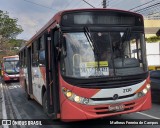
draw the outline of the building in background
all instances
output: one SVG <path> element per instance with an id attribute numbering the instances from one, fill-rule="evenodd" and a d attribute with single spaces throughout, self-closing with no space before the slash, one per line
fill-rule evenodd
<path id="1" fill-rule="evenodd" d="M 146 51 L 147 55 L 147 58 L 148 62 L 149 70 L 160 70 L 160 42 L 158 43 L 159 42 L 155 43 L 147 43 L 146 46 L 147 53 Z"/>
<path id="2" fill-rule="evenodd" d="M 156 34 L 159 30 L 160 32 L 160 20 L 144 20 L 145 30 L 145 35 L 146 33 L 145 37 L 147 38 L 151 37 L 156 36 Z"/>
<path id="3" fill-rule="evenodd" d="M 156 41 L 158 42 L 146 43 L 147 57 L 148 62 L 149 70 L 160 70 L 160 41 Z M 153 37 L 159 35 L 157 34 L 160 30 L 160 20 L 146 20 L 144 21 L 145 27 L 145 37 L 148 38 Z"/>

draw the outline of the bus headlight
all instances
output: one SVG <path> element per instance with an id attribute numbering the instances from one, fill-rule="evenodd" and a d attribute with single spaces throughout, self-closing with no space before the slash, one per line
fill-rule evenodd
<path id="1" fill-rule="evenodd" d="M 67 98 L 71 97 L 72 96 L 72 92 L 71 91 L 67 91 L 66 94 Z"/>
<path id="2" fill-rule="evenodd" d="M 75 94 L 71 91 L 63 87 L 62 90 L 63 94 L 70 100 L 77 103 L 84 104 L 88 104 L 89 103 L 89 99 L 84 97 L 81 97 Z"/>
<path id="3" fill-rule="evenodd" d="M 144 89 L 139 92 L 138 93 L 138 97 L 141 97 L 147 94 L 147 93 L 150 89 L 151 85 L 150 87 L 150 84 L 147 84 L 145 88 L 142 88 Z"/>
<path id="4" fill-rule="evenodd" d="M 81 97 L 79 96 L 75 96 L 74 99 L 75 102 L 80 103 L 81 99 Z"/>
<path id="5" fill-rule="evenodd" d="M 150 87 L 150 84 L 147 84 L 146 88 L 147 86 L 147 89 L 150 89 L 151 85 Z"/>
<path id="6" fill-rule="evenodd" d="M 145 87 L 142 92 L 144 93 L 142 94 L 146 94 L 148 91 Z"/>

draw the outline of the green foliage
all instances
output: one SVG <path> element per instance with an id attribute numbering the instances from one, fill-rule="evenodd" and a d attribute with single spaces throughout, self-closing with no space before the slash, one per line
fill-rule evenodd
<path id="1" fill-rule="evenodd" d="M 6 55 L 14 55 L 18 53 L 19 49 L 20 48 L 22 44 L 26 42 L 25 40 L 17 39 L 11 39 L 8 41 L 4 43 L 6 44 L 4 44 L 2 49 L 3 49 L 1 53 L 0 54 L 4 53 L 2 54 Z"/>
<path id="2" fill-rule="evenodd" d="M 22 28 L 19 24 L 18 26 L 17 21 L 19 20 L 10 18 L 7 12 L 2 12 L 4 11 L 0 10 L 0 36 L 1 34 L 3 38 L 8 38 L 6 39 L 14 38 L 24 30 Z"/>
<path id="3" fill-rule="evenodd" d="M 146 38 L 146 40 L 148 43 L 159 42 L 160 42 L 160 36 L 154 36 L 152 37 Z"/>
<path id="4" fill-rule="evenodd" d="M 14 47 L 21 47 L 21 43 L 23 42 L 27 42 L 25 40 L 19 39 L 11 39 L 11 41 L 10 39 L 8 43 Z"/>
<path id="5" fill-rule="evenodd" d="M 8 13 L 6 12 L 2 12 L 4 11 L 0 10 L 0 57 L 8 55 L 12 55 L 17 54 L 18 48 L 19 47 L 20 47 L 22 42 L 24 42 L 23 40 L 19 40 L 15 39 L 17 35 L 21 33 L 23 30 L 21 26 L 17 24 L 18 19 L 10 18 Z"/>

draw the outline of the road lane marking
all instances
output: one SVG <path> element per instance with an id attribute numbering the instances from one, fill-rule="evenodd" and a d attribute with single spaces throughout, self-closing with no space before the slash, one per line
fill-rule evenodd
<path id="1" fill-rule="evenodd" d="M 21 88 L 20 85 L 16 84 L 13 84 L 12 82 L 11 86 L 8 86 L 8 90 L 9 89 Z"/>
<path id="2" fill-rule="evenodd" d="M 4 95 L 2 83 L 0 83 L 1 90 L 2 100 L 2 117 L 3 119 L 7 119 L 6 109 Z M 9 128 L 8 125 L 4 125 L 3 128 Z"/>
<path id="3" fill-rule="evenodd" d="M 17 109 L 12 99 L 12 97 L 9 91 L 8 92 L 8 87 L 7 89 L 7 94 L 10 100 L 10 102 L 13 108 L 14 113 L 15 112 L 17 119 L 22 119 L 22 118 Z"/>
<path id="4" fill-rule="evenodd" d="M 135 112 L 137 113 L 151 118 L 155 119 L 159 119 L 160 121 L 160 118 L 147 114 L 140 112 Z"/>

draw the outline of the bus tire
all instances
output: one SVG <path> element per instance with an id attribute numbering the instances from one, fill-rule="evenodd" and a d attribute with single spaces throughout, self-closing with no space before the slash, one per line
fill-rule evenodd
<path id="1" fill-rule="evenodd" d="M 31 98 L 27 91 L 26 92 L 26 96 L 27 100 L 31 100 Z"/>
<path id="2" fill-rule="evenodd" d="M 43 109 L 44 113 L 48 115 L 48 111 L 47 102 L 47 93 L 45 92 L 43 97 L 42 106 L 43 104 Z"/>
<path id="3" fill-rule="evenodd" d="M 25 83 L 25 93 L 27 100 L 31 100 L 31 98 L 29 94 L 28 93 L 26 82 Z"/>
<path id="4" fill-rule="evenodd" d="M 9 81 L 5 81 L 4 79 L 4 83 L 7 84 L 9 83 Z"/>

